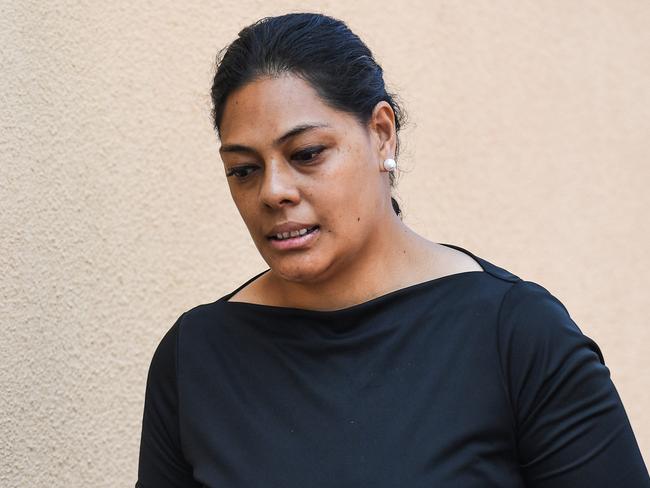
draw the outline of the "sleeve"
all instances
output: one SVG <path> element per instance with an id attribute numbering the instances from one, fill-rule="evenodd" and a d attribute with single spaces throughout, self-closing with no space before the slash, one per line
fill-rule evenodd
<path id="1" fill-rule="evenodd" d="M 181 447 L 177 409 L 178 409 L 177 381 L 176 372 L 178 331 L 183 315 L 181 315 L 161 340 L 154 353 L 150 365 L 147 377 L 139 456 L 138 478 L 134 488 L 188 488 L 202 486 L 192 478 L 192 467 L 184 458 Z"/>
<path id="2" fill-rule="evenodd" d="M 499 317 L 499 349 L 503 378 L 513 411 L 520 470 L 528 488 L 649 488 L 650 479 L 627 415 L 598 345 L 581 332 L 562 303 L 542 286 L 530 281 L 517 281 L 504 296 Z"/>

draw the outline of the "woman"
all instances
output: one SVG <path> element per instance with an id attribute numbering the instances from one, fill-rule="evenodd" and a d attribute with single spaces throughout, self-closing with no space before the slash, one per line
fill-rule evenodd
<path id="1" fill-rule="evenodd" d="M 384 86 L 382 71 L 363 42 L 340 21 L 318 14 L 292 14 L 262 20 L 244 29 L 220 58 L 212 89 L 214 123 L 231 195 L 260 253 L 269 267 L 215 302 L 199 305 L 182 314 L 165 335 L 153 356 L 147 382 L 137 486 L 145 488 L 184 487 L 411 487 L 649 487 L 650 480 L 629 422 L 598 345 L 580 331 L 562 304 L 542 286 L 522 279 L 460 247 L 430 242 L 403 224 L 397 202 L 391 198 L 402 112 Z"/>

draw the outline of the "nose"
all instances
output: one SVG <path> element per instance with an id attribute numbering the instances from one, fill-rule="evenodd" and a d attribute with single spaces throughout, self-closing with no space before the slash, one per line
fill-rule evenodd
<path id="1" fill-rule="evenodd" d="M 290 165 L 279 159 L 272 159 L 269 163 L 265 165 L 262 183 L 260 190 L 260 198 L 263 204 L 270 208 L 281 208 L 285 206 L 298 203 L 300 197 L 295 176 Z"/>

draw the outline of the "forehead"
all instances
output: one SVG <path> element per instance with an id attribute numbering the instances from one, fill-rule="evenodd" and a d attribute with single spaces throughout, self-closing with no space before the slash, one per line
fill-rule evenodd
<path id="1" fill-rule="evenodd" d="M 304 123 L 320 123 L 343 129 L 355 119 L 351 115 L 331 107 L 323 102 L 313 87 L 299 77 L 292 75 L 285 75 L 277 77 L 265 77 L 249 83 L 235 91 L 229 96 L 226 102 L 221 122 L 221 143 L 240 142 L 247 140 L 257 140 L 276 137 L 288 129 Z"/>

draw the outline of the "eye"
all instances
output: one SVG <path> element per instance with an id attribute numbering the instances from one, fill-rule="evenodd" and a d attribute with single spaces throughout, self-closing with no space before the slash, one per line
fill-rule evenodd
<path id="1" fill-rule="evenodd" d="M 301 163 L 310 163 L 317 159 L 318 157 L 326 148 L 325 146 L 314 146 L 296 152 L 291 155 L 291 160 L 297 161 Z M 231 168 L 226 174 L 227 178 L 233 176 L 238 180 L 242 181 L 248 178 L 252 172 L 256 170 L 258 166 L 244 165 Z"/>
<path id="2" fill-rule="evenodd" d="M 227 178 L 228 177 L 234 176 L 238 179 L 242 180 L 249 176 L 252 171 L 255 170 L 255 166 L 242 166 L 238 167 L 234 167 L 226 173 Z"/>
<path id="3" fill-rule="evenodd" d="M 294 153 L 291 157 L 292 160 L 296 160 L 300 162 L 310 162 L 316 159 L 319 155 L 325 148 L 324 146 L 317 146 L 311 147 Z"/>

